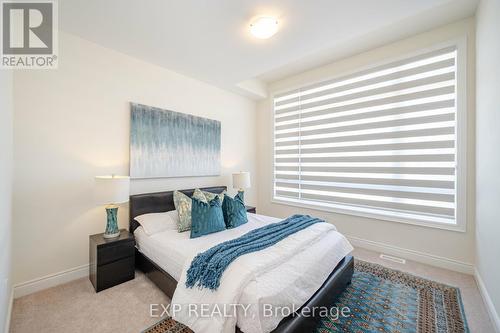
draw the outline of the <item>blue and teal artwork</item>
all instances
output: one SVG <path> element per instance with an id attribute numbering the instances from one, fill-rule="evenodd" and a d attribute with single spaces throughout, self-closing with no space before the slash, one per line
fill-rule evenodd
<path id="1" fill-rule="evenodd" d="M 220 174 L 221 123 L 218 121 L 144 105 L 132 103 L 131 108 L 130 163 L 130 177 L 135 178 L 152 178 L 198 176 L 211 176 Z"/>

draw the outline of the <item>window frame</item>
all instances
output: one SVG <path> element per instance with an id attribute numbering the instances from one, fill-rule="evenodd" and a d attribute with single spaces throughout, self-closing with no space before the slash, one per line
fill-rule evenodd
<path id="1" fill-rule="evenodd" d="M 272 175 L 271 188 L 271 203 L 315 210 L 387 221 L 441 229 L 460 232 L 466 232 L 467 208 L 467 146 L 468 140 L 467 129 L 467 40 L 464 36 L 425 47 L 377 62 L 337 74 L 323 77 L 305 82 L 304 81 L 273 91 L 270 97 L 271 110 L 270 114 L 271 120 L 272 146 L 271 156 L 272 160 L 271 171 Z M 455 45 L 457 51 L 456 72 L 456 149 L 456 170 L 455 179 L 456 189 L 455 224 L 450 224 L 439 222 L 427 221 L 415 218 L 395 216 L 390 214 L 371 212 L 367 209 L 354 209 L 340 203 L 336 208 L 334 203 L 323 205 L 319 202 L 308 202 L 304 200 L 283 200 L 275 198 L 275 123 L 274 100 L 276 96 L 303 87 L 341 78 L 346 76 L 369 70 L 395 62 L 441 49 Z"/>

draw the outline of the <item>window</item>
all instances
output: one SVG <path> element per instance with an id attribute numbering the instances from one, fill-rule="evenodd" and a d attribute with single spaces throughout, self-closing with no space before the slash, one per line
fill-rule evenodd
<path id="1" fill-rule="evenodd" d="M 274 159 L 273 200 L 277 202 L 388 220 L 442 227 L 461 231 L 463 207 L 465 179 L 464 151 L 465 147 L 465 111 L 458 112 L 462 107 L 461 87 L 462 63 L 457 46 L 448 46 L 344 77 L 301 88 L 274 96 Z"/>

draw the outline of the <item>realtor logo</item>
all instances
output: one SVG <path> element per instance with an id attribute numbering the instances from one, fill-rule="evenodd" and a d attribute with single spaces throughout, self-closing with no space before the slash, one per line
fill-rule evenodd
<path id="1" fill-rule="evenodd" d="M 47 1 L 32 1 L 28 2 L 10 1 L 1 1 L 2 30 L 1 67 L 15 69 L 46 68 L 57 68 L 57 5 L 55 1 L 45 0 Z"/>

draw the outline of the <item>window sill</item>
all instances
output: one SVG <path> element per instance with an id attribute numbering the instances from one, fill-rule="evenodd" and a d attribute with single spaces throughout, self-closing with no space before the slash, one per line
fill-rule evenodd
<path id="1" fill-rule="evenodd" d="M 372 212 L 356 210 L 345 206 L 341 207 L 324 206 L 319 204 L 310 204 L 302 202 L 283 200 L 276 198 L 272 198 L 271 203 L 303 208 L 314 210 L 341 214 L 375 219 L 384 221 L 395 222 L 414 225 L 424 227 L 440 229 L 458 232 L 466 232 L 466 225 L 456 224 L 435 222 L 410 218 L 394 216 Z"/>

